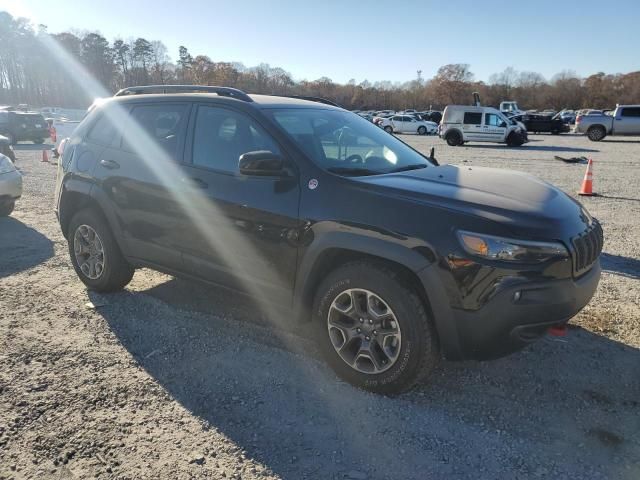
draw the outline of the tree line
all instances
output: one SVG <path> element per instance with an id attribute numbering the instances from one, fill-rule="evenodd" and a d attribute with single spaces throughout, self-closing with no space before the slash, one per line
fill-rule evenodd
<path id="1" fill-rule="evenodd" d="M 192 55 L 185 46 L 180 46 L 175 63 L 161 41 L 139 38 L 126 40 L 118 38 L 110 42 L 97 32 L 75 33 L 71 32 L 49 33 L 43 24 L 35 28 L 25 19 L 14 18 L 5 12 L 0 12 L 0 105 L 28 104 L 34 106 L 54 106 L 85 108 L 93 101 L 91 94 L 78 86 L 72 70 L 46 47 L 52 40 L 99 82 L 107 92 L 113 93 L 126 86 L 156 84 L 192 84 L 232 86 L 251 93 L 318 96 L 330 99 L 349 109 L 440 109 L 449 104 L 470 104 L 473 92 L 479 92 L 484 105 L 497 105 L 504 100 L 517 100 L 521 108 L 531 109 L 594 108 L 612 108 L 617 104 L 640 103 L 640 71 L 623 74 L 608 74 L 600 72 L 582 79 L 568 69 L 547 80 L 537 72 L 517 71 L 510 67 L 490 77 L 488 82 L 476 81 L 468 64 L 451 64 L 440 67 L 433 79 L 423 79 L 420 70 L 414 79 L 406 82 L 379 81 L 375 82 L 350 80 L 347 84 L 339 84 L 326 77 L 311 81 L 305 80 L 295 81 L 285 69 L 264 64 L 254 67 L 247 67 L 240 63 L 214 61 L 207 55 Z"/>

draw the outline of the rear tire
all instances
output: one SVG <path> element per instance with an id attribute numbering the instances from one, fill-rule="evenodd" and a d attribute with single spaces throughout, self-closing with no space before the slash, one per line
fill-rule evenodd
<path id="1" fill-rule="evenodd" d="M 390 134 L 394 133 L 393 132 L 393 128 L 390 126 L 386 126 L 382 129 L 384 129 L 384 131 Z"/>
<path id="2" fill-rule="evenodd" d="M 110 292 L 122 290 L 131 280 L 135 270 L 124 258 L 106 220 L 101 213 L 91 208 L 87 208 L 76 213 L 70 221 L 67 237 L 72 264 L 79 278 L 89 289 L 101 292 Z M 93 239 L 93 243 L 88 242 L 83 232 Z M 96 237 L 99 242 L 94 242 Z M 93 262 L 93 269 L 90 268 Z"/>
<path id="3" fill-rule="evenodd" d="M 422 300 L 401 273 L 380 262 L 370 261 L 357 261 L 338 268 L 328 275 L 321 284 L 315 298 L 313 312 L 320 347 L 328 363 L 341 378 L 359 388 L 377 393 L 396 394 L 406 391 L 428 376 L 438 363 L 440 355 L 436 332 Z M 335 328 L 337 319 L 347 322 L 344 327 Z M 373 356 L 360 355 L 366 345 Z M 347 302 L 337 309 L 337 305 L 346 298 Z M 342 356 L 355 357 L 350 363 Z M 346 340 L 341 328 L 351 336 Z M 350 311 L 349 315 L 342 313 L 344 308 Z M 390 330 L 398 330 L 392 335 L 388 335 Z"/>
<path id="4" fill-rule="evenodd" d="M 595 125 L 597 126 L 593 126 L 588 129 L 587 134 L 588 138 L 592 141 L 600 141 L 606 137 L 606 131 L 604 127 L 599 125 Z"/>
<path id="5" fill-rule="evenodd" d="M 13 200 L 12 202 L 4 204 L 5 205 L 0 205 L 0 217 L 5 217 L 11 215 L 15 207 L 15 203 Z"/>
<path id="6" fill-rule="evenodd" d="M 458 146 L 464 144 L 463 139 L 461 134 L 457 131 L 453 131 L 448 133 L 447 132 L 446 138 L 445 136 L 446 141 L 449 146 Z"/>

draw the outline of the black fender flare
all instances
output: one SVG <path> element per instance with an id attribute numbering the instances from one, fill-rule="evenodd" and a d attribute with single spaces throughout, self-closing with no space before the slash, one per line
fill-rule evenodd
<path id="1" fill-rule="evenodd" d="M 294 289 L 294 311 L 297 317 L 302 319 L 311 293 L 310 289 L 319 282 L 315 278 L 325 254 L 332 251 L 352 252 L 355 256 L 362 255 L 378 257 L 386 261 L 395 263 L 415 273 L 423 269 L 435 261 L 435 254 L 433 248 L 423 242 L 398 236 L 394 237 L 387 235 L 385 239 L 377 235 L 364 235 L 359 233 L 343 231 L 332 231 L 323 234 L 309 245 L 300 262 L 297 273 Z"/>
<path id="2" fill-rule="evenodd" d="M 113 232 L 117 243 L 122 252 L 126 255 L 126 248 L 122 227 L 107 195 L 100 186 L 92 182 L 88 182 L 75 177 L 70 177 L 64 181 L 60 202 L 63 203 L 65 195 L 78 194 L 86 197 L 88 201 L 86 206 L 93 204 L 98 207 L 104 216 Z M 64 225 L 70 221 L 71 217 L 79 208 L 83 208 L 83 205 L 72 209 L 72 213 L 63 218 L 61 214 L 65 213 L 60 208 L 60 223 L 64 231 Z M 62 231 L 64 235 L 68 232 Z"/>

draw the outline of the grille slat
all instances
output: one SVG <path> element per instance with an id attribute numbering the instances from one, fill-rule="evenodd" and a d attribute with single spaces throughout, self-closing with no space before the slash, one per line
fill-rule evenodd
<path id="1" fill-rule="evenodd" d="M 573 254 L 574 266 L 574 275 L 580 275 L 590 268 L 597 259 L 602 250 L 604 241 L 603 232 L 599 223 L 596 220 L 586 231 L 571 239 L 574 250 Z"/>

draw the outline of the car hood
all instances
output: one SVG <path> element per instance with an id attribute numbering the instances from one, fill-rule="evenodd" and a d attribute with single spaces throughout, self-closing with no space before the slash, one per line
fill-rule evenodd
<path id="1" fill-rule="evenodd" d="M 367 184 L 369 188 L 382 189 L 411 200 L 465 213 L 500 223 L 517 237 L 561 238 L 582 232 L 590 219 L 589 215 L 579 203 L 554 186 L 537 178 L 525 173 L 496 168 L 444 165 L 394 174 L 360 177 L 353 178 L 362 184 Z"/>

